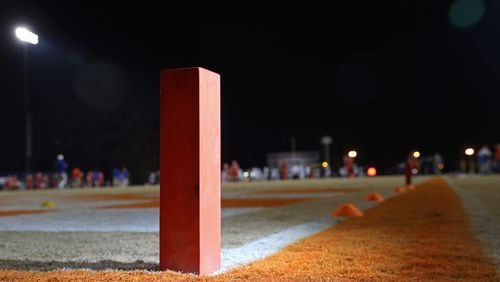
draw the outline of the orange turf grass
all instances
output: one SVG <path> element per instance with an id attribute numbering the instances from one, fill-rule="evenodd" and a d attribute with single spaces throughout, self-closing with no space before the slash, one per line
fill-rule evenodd
<path id="1" fill-rule="evenodd" d="M 26 214 L 32 214 L 49 212 L 49 210 L 0 210 L 0 216 L 12 216 Z"/>
<path id="2" fill-rule="evenodd" d="M 476 237 L 458 196 L 442 179 L 437 178 L 420 185 L 418 189 L 390 199 L 365 212 L 364 217 L 350 219 L 332 228 L 290 246 L 275 255 L 247 266 L 239 268 L 221 276 L 230 279 L 246 278 L 255 279 L 277 278 L 281 279 L 306 280 L 310 279 L 402 281 L 412 280 L 435 281 L 475 280 L 486 281 L 500 281 L 493 262 L 485 253 Z"/>
<path id="3" fill-rule="evenodd" d="M 480 243 L 476 238 L 458 197 L 442 179 L 434 179 L 419 185 L 418 189 L 387 200 L 373 208 L 366 211 L 364 217 L 349 219 L 327 230 L 293 244 L 274 255 L 251 264 L 214 277 L 200 277 L 172 272 L 110 271 L 74 271 L 70 270 L 43 272 L 34 272 L 7 270 L 0 270 L 0 280 L 53 281 L 162 281 L 166 280 L 177 281 L 229 281 L 242 280 L 265 281 L 304 281 L 315 280 L 354 281 L 500 281 L 492 261 L 484 252 Z"/>
<path id="4" fill-rule="evenodd" d="M 274 198 L 270 199 L 221 199 L 221 206 L 224 208 L 234 208 L 257 207 L 274 207 L 281 206 L 298 203 L 306 201 L 314 200 L 315 199 L 303 198 Z M 100 207 L 100 209 L 106 209 L 139 208 L 159 208 L 161 202 L 157 201 L 148 201 L 150 202 L 145 202 L 126 204 L 112 205 Z"/>
<path id="5" fill-rule="evenodd" d="M 412 184 L 410 184 L 406 186 L 407 191 L 408 190 L 412 190 L 416 189 L 416 186 Z"/>
<path id="6" fill-rule="evenodd" d="M 332 212 L 332 216 L 335 217 L 358 217 L 363 216 L 363 212 L 360 211 L 354 204 L 350 203 L 345 203 L 347 204 L 343 204 L 336 209 L 336 210 Z"/>
<path id="7" fill-rule="evenodd" d="M 277 189 L 271 190 L 257 191 L 253 193 L 258 194 L 297 194 L 318 193 L 330 193 L 334 192 L 343 193 L 350 193 L 359 192 L 363 190 L 359 188 L 326 188 L 324 189 Z"/>

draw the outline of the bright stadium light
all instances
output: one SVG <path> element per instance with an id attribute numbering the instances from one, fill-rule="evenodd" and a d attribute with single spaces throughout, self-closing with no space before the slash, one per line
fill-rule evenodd
<path id="1" fill-rule="evenodd" d="M 413 157 L 415 158 L 419 158 L 421 155 L 422 154 L 418 151 L 414 151 L 413 153 Z"/>
<path id="2" fill-rule="evenodd" d="M 465 150 L 465 154 L 468 156 L 472 156 L 475 152 L 473 148 L 468 148 L 466 149 Z"/>
<path id="3" fill-rule="evenodd" d="M 348 152 L 348 157 L 353 158 L 355 158 L 357 156 L 357 152 L 354 150 L 352 150 Z"/>
<path id="4" fill-rule="evenodd" d="M 34 33 L 23 27 L 17 27 L 15 30 L 16 37 L 21 41 L 29 43 L 34 45 L 38 44 L 38 35 Z"/>

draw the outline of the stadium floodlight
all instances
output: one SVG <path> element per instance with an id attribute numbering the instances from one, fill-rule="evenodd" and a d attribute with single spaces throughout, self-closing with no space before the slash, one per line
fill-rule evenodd
<path id="1" fill-rule="evenodd" d="M 419 158 L 421 155 L 422 154 L 418 151 L 414 151 L 413 153 L 413 157 L 415 158 Z"/>
<path id="2" fill-rule="evenodd" d="M 353 158 L 357 157 L 357 152 L 354 150 L 352 150 L 348 152 L 348 157 Z"/>
<path id="3" fill-rule="evenodd" d="M 35 45 L 39 44 L 38 43 L 38 35 L 32 32 L 26 28 L 22 27 L 17 27 L 15 30 L 16 37 L 21 41 L 25 42 Z"/>

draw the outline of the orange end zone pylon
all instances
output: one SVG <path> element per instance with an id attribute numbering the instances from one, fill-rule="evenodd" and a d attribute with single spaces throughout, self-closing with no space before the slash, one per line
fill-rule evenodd
<path id="1" fill-rule="evenodd" d="M 221 241 L 220 148 L 220 75 L 201 68 L 188 68 L 162 71 L 160 79 L 160 164 L 161 177 L 160 190 L 160 269 L 202 274 L 210 274 L 220 269 Z"/>

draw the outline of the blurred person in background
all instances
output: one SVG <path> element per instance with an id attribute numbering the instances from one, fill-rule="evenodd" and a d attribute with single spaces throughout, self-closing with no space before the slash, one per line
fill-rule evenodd
<path id="1" fill-rule="evenodd" d="M 156 183 L 156 172 L 152 171 L 149 173 L 148 180 L 147 184 L 151 185 L 155 185 Z"/>
<path id="2" fill-rule="evenodd" d="M 104 184 L 104 178 L 103 173 L 99 170 L 95 169 L 93 172 L 93 181 L 94 187 L 102 187 Z"/>
<path id="3" fill-rule="evenodd" d="M 58 174 L 60 179 L 59 180 L 58 187 L 59 189 L 63 189 L 66 185 L 67 181 L 67 175 L 66 171 L 68 167 L 68 165 L 64 159 L 64 155 L 60 154 L 57 157 L 56 163 L 55 168 L 56 166 L 56 171 Z"/>
<path id="4" fill-rule="evenodd" d="M 287 163 L 283 160 L 281 163 L 280 168 L 280 176 L 282 180 L 287 180 L 288 178 L 288 167 Z"/>
<path id="5" fill-rule="evenodd" d="M 77 188 L 78 186 L 78 188 L 82 187 L 83 172 L 77 167 L 74 167 L 72 171 L 72 187 Z"/>
<path id="6" fill-rule="evenodd" d="M 412 185 L 412 176 L 418 174 L 420 170 L 420 162 L 418 158 L 414 156 L 414 152 L 411 152 L 406 162 L 405 163 L 405 183 L 407 186 Z"/>
<path id="7" fill-rule="evenodd" d="M 41 189 L 46 189 L 50 188 L 49 183 L 50 185 L 49 180 L 49 176 L 47 174 L 43 174 L 42 179 Z"/>
<path id="8" fill-rule="evenodd" d="M 498 173 L 500 173 L 500 143 L 498 143 L 495 145 L 495 149 L 493 159 L 493 170 Z"/>
<path id="9" fill-rule="evenodd" d="M 26 185 L 26 189 L 34 189 L 34 184 L 33 175 L 31 174 L 27 174 L 25 178 Z"/>
<path id="10" fill-rule="evenodd" d="M 223 165 L 223 169 L 221 175 L 221 181 L 224 182 L 228 181 L 230 177 L 229 178 L 230 174 L 230 168 L 228 163 L 224 163 Z"/>
<path id="11" fill-rule="evenodd" d="M 52 176 L 52 181 L 50 185 L 49 183 L 49 187 L 52 188 L 57 188 L 60 182 L 60 177 L 58 173 L 53 173 Z"/>
<path id="12" fill-rule="evenodd" d="M 352 178 L 356 177 L 355 176 L 354 171 L 354 158 L 349 157 L 348 155 L 344 155 L 343 158 L 344 167 L 345 167 L 347 173 L 347 177 Z"/>
<path id="13" fill-rule="evenodd" d="M 42 189 L 43 187 L 42 188 L 43 182 L 43 176 L 42 172 L 37 172 L 35 176 L 35 188 L 38 189 Z"/>
<path id="14" fill-rule="evenodd" d="M 486 174 L 491 173 L 492 153 L 488 145 L 483 145 L 481 149 L 479 150 L 477 154 L 477 158 L 478 172 L 481 174 Z"/>
<path id="15" fill-rule="evenodd" d="M 115 167 L 112 171 L 112 186 L 116 187 L 120 185 L 121 171 L 117 168 L 119 167 Z"/>
<path id="16" fill-rule="evenodd" d="M 434 174 L 441 174 L 442 171 L 444 167 L 443 158 L 440 154 L 436 152 L 433 157 L 433 170 Z"/>
<path id="17" fill-rule="evenodd" d="M 232 160 L 229 172 L 230 173 L 229 178 L 232 181 L 239 181 L 240 179 L 239 173 L 240 167 L 237 161 L 236 160 Z"/>
<path id="18" fill-rule="evenodd" d="M 123 165 L 120 178 L 120 182 L 122 187 L 127 187 L 129 184 L 129 173 L 128 169 L 124 166 Z"/>
<path id="19" fill-rule="evenodd" d="M 89 170 L 86 175 L 86 187 L 93 187 L 93 178 L 94 180 L 93 171 L 91 170 Z"/>

